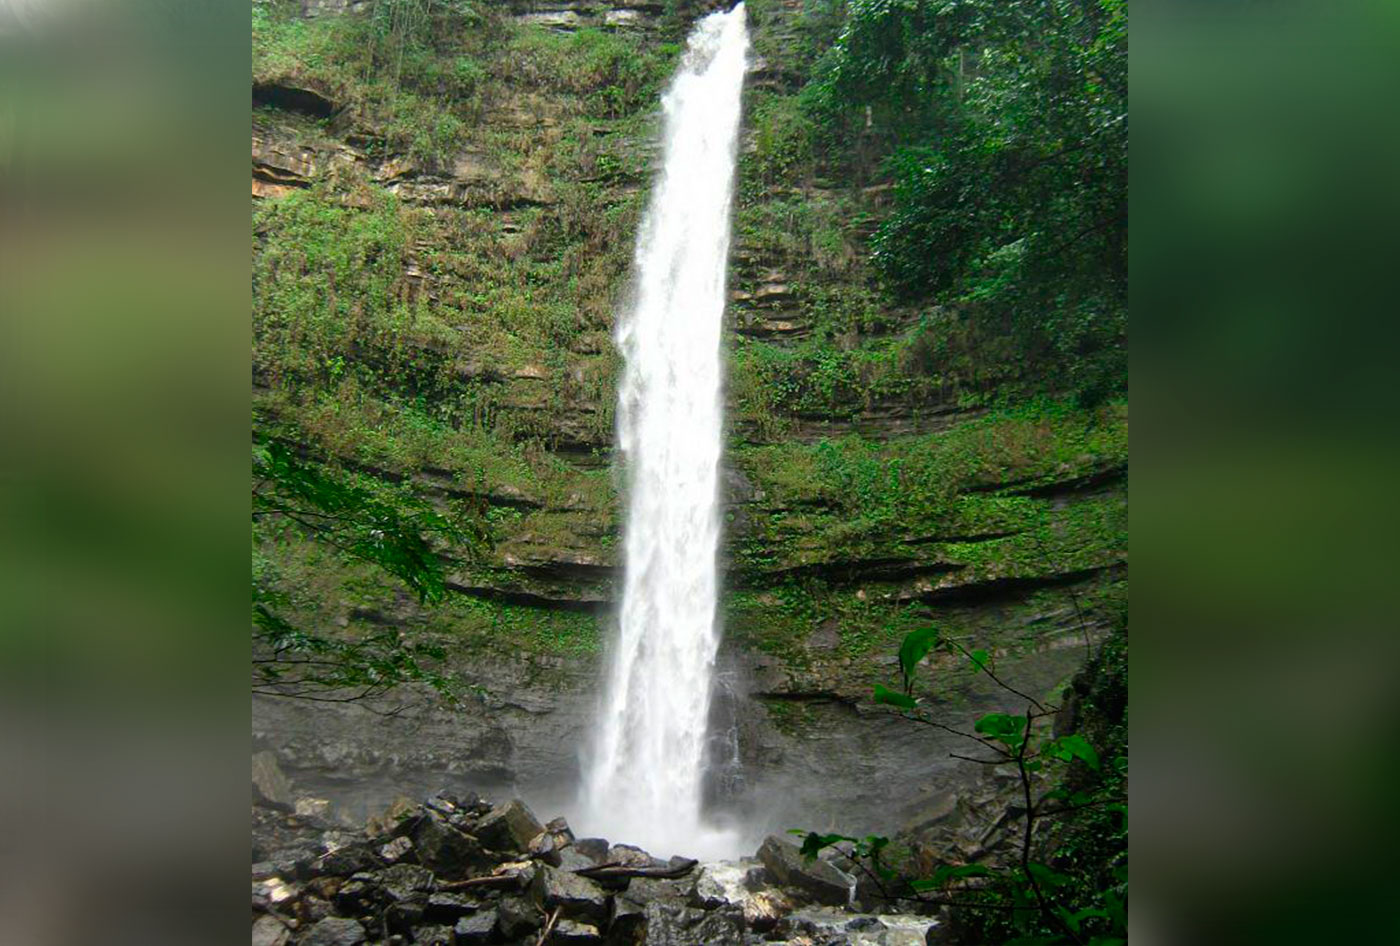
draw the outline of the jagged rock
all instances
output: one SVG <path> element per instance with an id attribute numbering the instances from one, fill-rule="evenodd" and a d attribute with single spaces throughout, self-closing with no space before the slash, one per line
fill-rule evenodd
<path id="1" fill-rule="evenodd" d="M 596 866 L 596 862 L 578 851 L 575 847 L 571 846 L 563 849 L 557 853 L 557 862 L 554 866 L 570 872 L 587 869 Z"/>
<path id="2" fill-rule="evenodd" d="M 264 750 L 252 755 L 252 795 L 253 803 L 288 812 L 294 812 L 295 799 L 291 783 L 282 771 L 275 755 L 269 750 Z"/>
<path id="3" fill-rule="evenodd" d="M 251 934 L 251 946 L 286 946 L 290 938 L 290 934 L 284 922 L 278 918 L 264 913 L 253 922 Z"/>
<path id="4" fill-rule="evenodd" d="M 407 836 L 400 836 L 381 846 L 378 850 L 379 856 L 388 864 L 393 864 L 404 858 L 413 848 L 413 842 Z"/>
<path id="5" fill-rule="evenodd" d="M 610 940 L 621 943 L 638 944 L 645 942 L 646 928 L 646 905 L 632 898 L 625 893 L 621 893 L 614 898 L 613 917 L 608 931 Z"/>
<path id="6" fill-rule="evenodd" d="M 419 808 L 406 798 L 400 796 L 394 800 L 382 814 L 369 818 L 366 823 L 366 832 L 372 836 L 398 836 L 410 832 L 417 822 L 420 813 Z"/>
<path id="7" fill-rule="evenodd" d="M 426 903 L 425 914 L 427 919 L 437 922 L 452 922 L 465 915 L 476 912 L 481 905 L 477 900 L 461 894 L 449 892 L 440 892 L 430 895 Z"/>
<path id="8" fill-rule="evenodd" d="M 294 898 L 299 892 L 297 887 L 289 883 L 280 876 L 272 876 L 265 880 L 252 883 L 253 902 L 255 907 L 261 903 L 264 910 L 269 906 L 283 903 Z"/>
<path id="9" fill-rule="evenodd" d="M 454 926 L 453 931 L 456 944 L 468 944 L 485 943 L 489 941 L 497 925 L 497 912 L 493 909 L 461 917 Z"/>
<path id="10" fill-rule="evenodd" d="M 338 917 L 327 917 L 316 922 L 301 940 L 301 946 L 357 946 L 365 941 L 365 930 L 359 922 L 353 919 Z"/>
<path id="11" fill-rule="evenodd" d="M 584 838 L 575 840 L 573 845 L 574 849 L 596 862 L 600 862 L 606 859 L 609 849 L 609 844 L 607 840 L 600 838 Z"/>
<path id="12" fill-rule="evenodd" d="M 669 901 L 682 904 L 689 893 L 689 882 L 685 879 L 634 878 L 627 887 L 627 896 L 633 901 L 645 907 L 655 901 Z"/>
<path id="13" fill-rule="evenodd" d="M 778 883 L 777 878 L 763 866 L 754 866 L 747 870 L 744 879 L 744 886 L 751 891 L 760 891 L 766 888 L 771 887 Z"/>
<path id="14" fill-rule="evenodd" d="M 332 915 L 334 911 L 330 903 L 326 900 L 306 893 L 295 905 L 295 911 L 299 920 L 304 923 L 311 924 L 321 919 Z"/>
<path id="15" fill-rule="evenodd" d="M 669 862 L 655 857 L 641 848 L 632 845 L 618 844 L 610 847 L 604 860 L 630 867 L 668 867 Z"/>
<path id="16" fill-rule="evenodd" d="M 658 900 L 646 905 L 646 946 L 743 946 L 742 916 L 736 911 L 728 909 L 707 912 L 671 902 Z"/>
<path id="17" fill-rule="evenodd" d="M 508 896 L 501 898 L 497 906 L 497 921 L 501 934 L 508 939 L 518 939 L 540 928 L 542 920 L 535 905 L 525 898 Z"/>
<path id="18" fill-rule="evenodd" d="M 610 895 L 590 880 L 559 869 L 543 865 L 536 875 L 534 887 L 535 896 L 546 912 L 559 908 L 564 917 L 582 920 L 601 925 L 606 925 L 611 911 Z"/>
<path id="19" fill-rule="evenodd" d="M 796 846 L 776 835 L 769 835 L 759 849 L 757 855 L 767 869 L 773 873 L 782 885 L 798 889 L 819 903 L 842 906 L 848 902 L 854 879 L 827 862 L 817 859 L 808 862 Z"/>
<path id="20" fill-rule="evenodd" d="M 400 863 L 384 869 L 376 875 L 377 882 L 392 900 L 399 901 L 408 900 L 422 894 L 432 893 L 436 885 L 432 871 L 422 866 Z"/>
<path id="21" fill-rule="evenodd" d="M 745 900 L 742 908 L 745 921 L 753 931 L 765 933 L 775 928 L 780 920 L 794 910 L 794 905 L 788 897 L 778 890 L 761 890 Z"/>
<path id="22" fill-rule="evenodd" d="M 357 875 L 351 877 L 334 895 L 333 902 L 341 912 L 358 914 L 373 908 L 385 898 L 382 890 L 369 875 Z"/>
<path id="23" fill-rule="evenodd" d="M 442 877 L 454 879 L 489 870 L 495 864 L 477 840 L 443 821 L 435 813 L 421 819 L 413 835 L 413 844 L 417 851 L 420 862 Z"/>
<path id="24" fill-rule="evenodd" d="M 528 851 L 531 840 L 541 833 L 543 827 L 527 806 L 518 799 L 514 799 L 493 809 L 477 823 L 476 836 L 485 845 L 493 850 L 523 853 Z"/>
<path id="25" fill-rule="evenodd" d="M 345 877 L 378 867 L 380 862 L 366 844 L 358 843 L 339 847 L 328 852 L 317 859 L 314 870 L 320 873 Z"/>
<path id="26" fill-rule="evenodd" d="M 421 924 L 425 917 L 426 909 L 423 903 L 417 900 L 394 903 L 387 907 L 383 914 L 385 924 L 389 929 L 399 933 L 410 934 L 413 928 Z"/>
<path id="27" fill-rule="evenodd" d="M 453 929 L 448 926 L 424 926 L 415 931 L 414 936 L 415 946 L 453 946 Z"/>
<path id="28" fill-rule="evenodd" d="M 562 919 L 557 922 L 548 939 L 547 944 L 562 946 L 584 946 L 601 942 L 601 937 L 598 928 L 592 925 L 569 919 Z"/>
<path id="29" fill-rule="evenodd" d="M 708 910 L 723 906 L 730 902 L 728 893 L 722 882 L 716 877 L 711 865 L 706 865 L 695 873 L 693 884 L 688 899 L 689 905 Z"/>

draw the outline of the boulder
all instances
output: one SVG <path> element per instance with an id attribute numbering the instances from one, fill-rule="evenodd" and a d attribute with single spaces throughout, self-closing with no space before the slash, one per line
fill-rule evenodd
<path id="1" fill-rule="evenodd" d="M 294 811 L 296 799 L 290 782 L 282 771 L 274 753 L 269 750 L 263 750 L 252 755 L 252 803 L 290 813 Z"/>
<path id="2" fill-rule="evenodd" d="M 380 862 L 366 844 L 351 844 L 329 851 L 316 860 L 313 870 L 317 873 L 345 877 L 378 867 Z"/>
<path id="3" fill-rule="evenodd" d="M 779 922 L 794 909 L 794 903 L 779 890 L 764 890 L 756 893 L 744 901 L 743 906 L 744 920 L 754 932 L 765 933 L 775 928 Z"/>
<path id="4" fill-rule="evenodd" d="M 610 918 L 611 906 L 609 894 L 590 880 L 560 869 L 542 865 L 535 878 L 534 891 L 537 901 L 541 903 L 546 913 L 559 909 L 563 917 L 605 926 Z"/>
<path id="5" fill-rule="evenodd" d="M 461 917 L 453 929 L 456 944 L 474 944 L 485 943 L 489 941 L 497 925 L 497 912 L 493 910 L 487 910 Z"/>
<path id="6" fill-rule="evenodd" d="M 808 861 L 795 845 L 776 835 L 769 835 L 758 850 L 758 857 L 783 886 L 794 888 L 818 902 L 841 907 L 848 903 L 854 879 L 829 863 L 818 859 Z"/>
<path id="7" fill-rule="evenodd" d="M 393 864 L 404 858 L 414 848 L 411 839 L 405 836 L 400 836 L 381 846 L 378 850 L 379 856 L 388 864 Z"/>
<path id="8" fill-rule="evenodd" d="M 609 849 L 609 843 L 603 838 L 584 838 L 575 840 L 573 848 L 587 857 L 597 862 L 602 862 L 607 856 Z"/>
<path id="9" fill-rule="evenodd" d="M 273 916 L 264 914 L 253 922 L 251 940 L 252 946 L 286 946 L 290 936 L 289 932 L 283 921 Z"/>
<path id="10" fill-rule="evenodd" d="M 454 922 L 461 917 L 476 912 L 481 905 L 477 900 L 461 894 L 448 892 L 438 892 L 428 897 L 424 914 L 428 920 L 435 922 Z"/>
<path id="11" fill-rule="evenodd" d="M 434 813 L 420 820 L 412 836 L 413 844 L 417 851 L 420 862 L 442 877 L 457 879 L 476 873 L 488 871 L 495 863 L 486 853 L 481 844 L 474 838 L 449 825 Z"/>
<path id="12" fill-rule="evenodd" d="M 358 946 L 365 941 L 365 930 L 357 920 L 339 917 L 326 917 L 315 923 L 301 940 L 301 946 Z"/>
<path id="13" fill-rule="evenodd" d="M 542 921 L 538 909 L 527 898 L 507 896 L 501 898 L 497 906 L 498 926 L 502 935 L 511 940 L 520 939 L 540 928 Z"/>
<path id="14" fill-rule="evenodd" d="M 498 851 L 517 853 L 526 853 L 532 840 L 544 830 L 536 817 L 524 803 L 516 799 L 494 808 L 479 821 L 476 827 L 476 836 L 486 847 Z"/>
<path id="15" fill-rule="evenodd" d="M 656 900 L 646 906 L 646 946 L 744 946 L 742 917 L 736 910 L 724 909 L 708 912 L 688 907 L 675 902 Z"/>
<path id="16" fill-rule="evenodd" d="M 374 878 L 390 899 L 397 901 L 412 899 L 432 892 L 436 885 L 432 871 L 422 866 L 400 863 L 378 872 Z"/>

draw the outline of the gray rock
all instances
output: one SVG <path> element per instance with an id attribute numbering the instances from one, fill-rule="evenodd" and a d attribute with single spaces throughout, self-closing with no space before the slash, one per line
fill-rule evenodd
<path id="1" fill-rule="evenodd" d="M 315 923 L 301 940 L 302 946 L 357 946 L 365 941 L 365 930 L 357 920 L 338 917 L 327 917 Z"/>
<path id="2" fill-rule="evenodd" d="M 610 844 L 603 838 L 583 838 L 575 840 L 573 848 L 596 862 L 602 862 L 607 856 Z"/>
<path id="3" fill-rule="evenodd" d="M 411 900 L 391 904 L 383 913 L 384 921 L 389 929 L 401 934 L 410 934 L 413 929 L 424 921 L 426 911 L 424 903 L 420 900 Z"/>
<path id="4" fill-rule="evenodd" d="M 475 835 L 487 847 L 497 851 L 520 853 L 527 852 L 531 841 L 543 831 L 543 827 L 527 806 L 517 798 L 493 809 L 478 822 Z"/>
<path id="5" fill-rule="evenodd" d="M 253 803 L 289 812 L 294 811 L 295 799 L 291 783 L 282 771 L 274 753 L 269 750 L 264 750 L 252 755 L 252 791 Z"/>
<path id="6" fill-rule="evenodd" d="M 748 869 L 745 875 L 744 882 L 745 887 L 751 891 L 758 891 L 775 885 L 777 881 L 776 877 L 764 867 L 756 866 Z"/>
<path id="7" fill-rule="evenodd" d="M 703 867 L 693 874 L 693 884 L 688 897 L 688 904 L 701 909 L 710 910 L 723 906 L 730 901 L 723 886 L 713 875 L 707 867 Z"/>
<path id="8" fill-rule="evenodd" d="M 596 884 L 589 880 L 572 873 L 548 866 L 541 866 L 536 876 L 534 887 L 536 898 L 547 912 L 559 908 L 563 917 L 605 926 L 610 917 L 611 907 L 610 896 Z"/>
<path id="9" fill-rule="evenodd" d="M 820 858 L 808 862 L 796 846 L 776 835 L 769 835 L 758 850 L 758 857 L 783 886 L 795 888 L 818 902 L 835 906 L 844 906 L 849 899 L 854 879 Z"/>
<path id="10" fill-rule="evenodd" d="M 633 845 L 617 844 L 609 848 L 605 860 L 609 862 L 615 862 L 630 867 L 668 867 L 670 862 L 659 859 L 642 849 Z"/>
<path id="11" fill-rule="evenodd" d="M 435 888 L 435 881 L 432 871 L 422 866 L 399 863 L 378 872 L 375 879 L 393 901 L 400 901 L 414 898 L 421 894 L 431 893 Z"/>
<path id="12" fill-rule="evenodd" d="M 497 914 L 495 910 L 485 910 L 459 919 L 452 930 L 457 944 L 470 944 L 485 943 L 489 941 L 497 924 Z"/>
<path id="13" fill-rule="evenodd" d="M 373 852 L 364 844 L 351 844 L 328 852 L 316 860 L 313 871 L 318 874 L 326 874 L 345 877 L 378 867 L 380 863 Z"/>
<path id="14" fill-rule="evenodd" d="M 527 898 L 507 896 L 501 898 L 497 906 L 498 926 L 502 935 L 509 939 L 518 939 L 538 929 L 543 924 L 538 909 Z"/>
<path id="15" fill-rule="evenodd" d="M 601 942 L 601 936 L 598 928 L 592 925 L 569 919 L 562 919 L 557 922 L 546 943 L 550 946 L 584 946 Z"/>
<path id="16" fill-rule="evenodd" d="M 494 864 L 477 839 L 460 831 L 434 815 L 421 820 L 413 833 L 413 844 L 417 851 L 419 861 L 438 875 L 448 879 L 460 879 L 474 874 L 488 871 Z"/>
<path id="17" fill-rule="evenodd" d="M 264 914 L 253 922 L 251 940 L 252 946 L 286 946 L 291 934 L 282 921 L 273 916 Z"/>
<path id="18" fill-rule="evenodd" d="M 596 862 L 592 859 L 587 857 L 571 846 L 563 849 L 557 853 L 557 862 L 553 866 L 569 871 L 584 870 L 596 866 Z"/>
<path id="19" fill-rule="evenodd" d="M 646 932 L 646 905 L 634 899 L 625 892 L 614 897 L 613 918 L 608 930 L 609 938 L 621 943 L 644 943 Z"/>
<path id="20" fill-rule="evenodd" d="M 405 835 L 394 839 L 380 847 L 378 851 L 380 857 L 388 864 L 392 864 L 404 858 L 413 848 L 413 842 Z"/>
<path id="21" fill-rule="evenodd" d="M 451 927 L 445 926 L 424 926 L 414 931 L 414 940 L 415 946 L 453 946 L 453 931 Z"/>
<path id="22" fill-rule="evenodd" d="M 480 906 L 479 902 L 469 897 L 456 893 L 440 892 L 430 895 L 426 902 L 426 919 L 435 922 L 454 922 L 462 916 L 476 912 Z"/>
<path id="23" fill-rule="evenodd" d="M 725 909 L 707 912 L 668 901 L 656 900 L 646 906 L 646 946 L 743 946 L 742 916 L 737 910 Z"/>

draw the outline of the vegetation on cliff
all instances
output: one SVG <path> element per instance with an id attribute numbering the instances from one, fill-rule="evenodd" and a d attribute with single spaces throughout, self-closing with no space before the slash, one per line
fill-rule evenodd
<path id="1" fill-rule="evenodd" d="M 729 645 L 778 664 L 785 688 L 760 696 L 783 732 L 800 735 L 813 707 L 786 697 L 815 691 L 866 702 L 903 639 L 932 624 L 971 651 L 1009 662 L 1083 637 L 1115 639 L 1126 623 L 1126 5 L 1114 0 L 748 0 L 754 47 L 739 168 L 729 308 L 725 630 Z M 591 5 L 566 24 L 544 22 L 506 4 L 380 0 L 343 15 L 303 16 L 300 3 L 254 2 L 254 428 L 259 444 L 285 444 L 302 468 L 435 530 L 432 594 L 280 514 L 254 529 L 256 601 L 324 653 L 352 656 L 368 641 L 424 659 L 385 678 L 426 682 L 479 656 L 593 660 L 599 652 L 617 579 L 618 503 L 611 453 L 617 359 L 610 336 L 655 155 L 655 104 L 698 3 L 613 21 Z M 1049 867 L 1105 891 L 1121 824 L 1088 820 L 1063 829 L 1062 850 L 1083 862 Z M 982 673 L 959 655 L 934 651 L 909 696 L 949 713 L 975 700 Z M 1085 732 L 1104 760 L 1122 733 L 1097 733 L 1086 708 Z M 258 633 L 293 637 L 266 620 Z M 473 538 L 434 529 L 439 518 Z M 991 923 L 976 936 L 1012 935 Z"/>

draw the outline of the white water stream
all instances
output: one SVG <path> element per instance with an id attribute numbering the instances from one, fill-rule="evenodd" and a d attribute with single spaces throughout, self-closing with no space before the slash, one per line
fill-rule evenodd
<path id="1" fill-rule="evenodd" d="M 748 42 L 744 5 L 703 18 L 691 34 L 682 64 L 664 97 L 664 162 L 640 231 L 635 252 L 636 295 L 615 336 L 627 363 L 619 389 L 618 436 L 628 476 L 628 516 L 625 531 L 625 579 L 619 629 L 592 754 L 585 769 L 580 826 L 585 832 L 640 846 L 659 856 L 723 857 L 734 853 L 735 837 L 702 823 L 701 798 L 707 722 L 719 631 L 716 621 L 719 468 L 722 436 L 721 343 L 735 158 Z"/>

